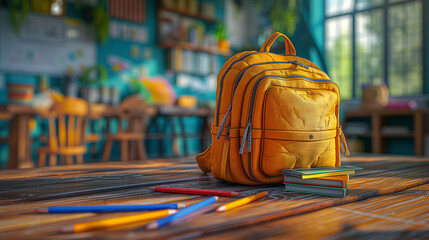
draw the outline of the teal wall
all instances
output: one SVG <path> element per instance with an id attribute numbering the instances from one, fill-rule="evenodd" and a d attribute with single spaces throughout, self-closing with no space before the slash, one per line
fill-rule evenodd
<path id="1" fill-rule="evenodd" d="M 310 0 L 309 13 L 309 25 L 315 41 L 315 43 L 320 50 L 324 56 L 324 1 L 318 0 L 312 0 L 311 2 Z M 322 61 L 318 55 L 314 47 L 310 50 L 310 59 L 315 63 L 320 66 L 322 65 L 321 62 Z M 323 70 L 327 71 L 327 69 Z"/>
<path id="2" fill-rule="evenodd" d="M 148 34 L 148 41 L 145 43 L 141 43 L 108 37 L 106 44 L 97 44 L 97 62 L 105 65 L 108 71 L 109 79 L 108 86 L 120 88 L 122 98 L 132 93 L 132 89 L 127 81 L 123 81 L 124 76 L 134 76 L 133 70 L 137 70 L 144 67 L 148 76 L 155 76 L 160 75 L 165 77 L 166 63 L 166 54 L 167 50 L 158 46 L 157 31 L 157 0 L 146 0 L 146 21 L 142 24 L 114 19 L 110 20 L 120 23 L 127 23 L 131 26 L 145 27 Z M 118 72 L 113 72 L 106 59 L 110 56 L 114 56 L 119 57 L 132 65 L 130 69 Z M 16 82 L 17 79 L 31 81 L 37 86 L 37 81 L 38 75 L 22 75 L 9 73 L 4 75 L 4 81 Z M 201 0 L 202 2 L 206 1 L 214 3 L 216 8 L 216 18 L 220 19 L 224 19 L 224 0 Z M 9 145 L 0 143 L 0 168 L 5 167 L 8 157 Z M 80 15 L 75 9 L 74 3 L 67 3 L 67 16 L 80 19 Z M 158 147 L 158 142 L 152 141 L 147 143 L 149 157 L 156 157 L 156 151 Z M 188 148 L 189 152 L 194 154 L 198 152 L 199 141 L 196 139 L 188 140 Z M 62 89 L 65 81 L 59 77 L 50 79 L 51 85 L 58 89 Z M 185 125 L 186 131 L 190 131 L 195 130 L 195 126 L 201 124 L 195 119 L 189 119 Z M 33 153 L 33 159 L 37 159 L 37 155 L 34 150 L 41 144 L 37 141 L 40 128 L 32 133 L 34 138 Z M 8 122 L 0 122 L 0 136 L 8 136 L 8 132 L 9 126 Z M 0 88 L 0 105 L 7 103 L 7 88 Z M 200 100 L 215 99 L 215 92 L 211 93 L 199 94 L 197 96 Z M 132 58 L 131 49 L 134 45 L 140 48 L 140 57 L 136 58 Z M 175 88 L 179 94 L 186 94 L 197 95 L 189 90 Z M 227 58 L 218 55 L 219 68 Z M 112 152 L 112 159 L 116 159 L 120 156 L 117 151 Z M 171 124 L 168 123 L 163 130 L 171 132 Z M 169 76 L 168 78 L 173 85 L 175 81 L 175 76 Z M 171 144 L 171 140 L 166 140 L 163 145 L 167 146 Z M 104 125 L 104 121 L 96 124 L 96 128 Z M 97 145 L 99 149 L 105 143 L 102 143 Z M 211 29 L 215 29 L 216 25 L 212 24 Z M 171 150 L 165 153 L 171 155 Z M 179 140 L 179 145 L 184 142 Z M 112 128 L 115 129 L 115 123 Z M 118 149 L 115 145 L 114 149 Z"/>
<path id="3" fill-rule="evenodd" d="M 424 51 L 426 61 L 425 62 L 424 70 L 425 82 L 425 93 L 429 95 L 429 43 L 429 2 L 425 0 L 421 2 L 423 2 L 424 11 L 423 18 L 423 19 L 425 30 L 424 28 L 425 40 L 424 45 L 425 53 Z"/>
<path id="4" fill-rule="evenodd" d="M 157 31 L 156 0 L 146 0 L 146 21 L 142 24 L 128 22 L 128 26 L 143 26 L 146 28 L 148 35 L 148 39 L 147 43 L 139 43 L 120 39 L 108 38 L 107 42 L 103 44 L 99 44 L 97 47 L 97 52 L 98 62 L 103 64 L 107 67 L 109 75 L 109 85 L 118 86 L 122 91 L 122 95 L 128 95 L 130 91 L 127 84 L 123 81 L 121 81 L 121 76 L 134 75 L 133 70 L 141 69 L 142 67 L 146 69 L 146 73 L 150 76 L 152 76 L 165 73 L 165 50 L 161 48 L 157 45 Z M 131 64 L 130 69 L 118 72 L 114 72 L 107 61 L 108 56 L 117 56 Z M 136 58 L 132 57 L 131 50 L 134 46 L 140 49 L 140 56 Z M 122 20 L 112 19 L 111 21 L 122 23 L 127 22 Z M 148 54 L 147 59 L 144 55 L 145 51 Z"/>

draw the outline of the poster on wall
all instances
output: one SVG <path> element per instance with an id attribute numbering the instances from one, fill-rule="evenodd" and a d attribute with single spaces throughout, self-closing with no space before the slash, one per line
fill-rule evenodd
<path id="1" fill-rule="evenodd" d="M 30 40 L 49 42 L 57 43 L 61 43 L 63 34 L 63 24 L 58 21 L 47 21 L 43 18 L 39 18 L 33 16 L 28 18 L 27 24 L 25 24 L 19 33 L 20 37 L 24 40 Z"/>
<path id="2" fill-rule="evenodd" d="M 25 23 L 18 34 L 13 31 L 8 12 L 5 10 L 0 10 L 0 71 L 14 73 L 64 75 L 67 73 L 76 74 L 82 71 L 85 66 L 95 65 L 96 61 L 96 43 L 94 31 L 91 27 L 77 20 L 73 20 L 31 13 L 29 14 Z"/>

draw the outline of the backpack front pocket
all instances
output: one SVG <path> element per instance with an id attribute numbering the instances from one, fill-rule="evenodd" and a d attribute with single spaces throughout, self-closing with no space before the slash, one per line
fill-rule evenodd
<path id="1" fill-rule="evenodd" d="M 298 88 L 282 86 L 270 86 L 265 92 L 262 104 L 262 116 L 259 136 L 255 136 L 251 139 L 253 147 L 249 153 L 248 160 L 249 172 L 252 178 L 257 180 L 266 181 L 270 178 L 277 178 L 281 177 L 281 169 L 317 167 L 326 166 L 335 166 L 337 156 L 336 153 L 339 132 L 337 114 L 338 96 L 337 92 L 327 89 L 305 88 Z M 252 109 L 249 111 L 258 111 L 258 109 Z"/>
<path id="2" fill-rule="evenodd" d="M 280 170 L 290 168 L 301 168 L 325 166 L 334 166 L 336 161 L 336 142 L 338 121 L 336 115 L 337 94 L 331 90 L 296 88 L 291 88 L 280 86 L 272 86 L 267 91 L 264 98 L 260 160 L 260 169 L 265 176 L 281 176 Z"/>

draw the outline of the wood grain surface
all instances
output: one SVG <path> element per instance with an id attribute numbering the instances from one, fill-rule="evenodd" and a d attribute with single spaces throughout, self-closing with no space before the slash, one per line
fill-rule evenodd
<path id="1" fill-rule="evenodd" d="M 313 195 L 283 192 L 283 185 L 258 186 L 237 185 L 217 180 L 199 170 L 194 158 L 166 159 L 49 167 L 36 169 L 4 170 L 0 176 L 0 239 L 189 239 L 196 238 L 219 239 L 259 239 L 263 238 L 282 239 L 317 239 L 321 238 L 346 239 L 392 239 L 429 238 L 429 159 L 422 158 L 375 156 L 346 157 L 342 163 L 365 168 L 351 177 L 346 198 L 322 197 Z M 221 197 L 216 204 L 174 224 L 155 231 L 143 230 L 144 222 L 130 226 L 113 229 L 75 234 L 58 234 L 58 229 L 76 223 L 126 215 L 134 213 L 112 213 L 42 214 L 33 212 L 36 208 L 61 205 L 122 204 L 146 204 L 176 202 L 191 204 L 206 198 L 202 196 L 180 194 L 156 193 L 150 188 L 159 185 L 164 186 L 215 189 L 238 191 L 248 195 L 263 191 L 270 192 L 266 198 L 224 213 L 211 212 L 211 210 L 235 198 Z"/>

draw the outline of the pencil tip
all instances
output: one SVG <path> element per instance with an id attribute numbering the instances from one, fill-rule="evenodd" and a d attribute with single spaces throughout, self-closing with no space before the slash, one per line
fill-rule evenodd
<path id="1" fill-rule="evenodd" d="M 227 209 L 226 208 L 225 206 L 221 206 L 219 207 L 214 211 L 219 212 L 223 212 Z"/>
<path id="2" fill-rule="evenodd" d="M 231 196 L 237 196 L 241 195 L 241 193 L 235 192 L 231 192 Z"/>
<path id="3" fill-rule="evenodd" d="M 155 222 L 149 224 L 144 228 L 147 230 L 153 230 L 158 228 L 158 224 Z"/>
<path id="4" fill-rule="evenodd" d="M 74 232 L 74 227 L 72 226 L 69 226 L 61 228 L 59 230 L 60 233 L 69 233 Z"/>
<path id="5" fill-rule="evenodd" d="M 213 197 L 217 200 L 220 198 L 217 196 Z"/>
<path id="6" fill-rule="evenodd" d="M 35 209 L 34 212 L 39 213 L 48 213 L 48 209 L 46 208 L 38 208 L 40 209 Z"/>
<path id="7" fill-rule="evenodd" d="M 180 203 L 177 204 L 178 209 L 180 209 L 188 207 L 188 205 Z"/>
<path id="8" fill-rule="evenodd" d="M 179 211 L 175 209 L 168 209 L 168 213 L 170 214 L 174 214 L 175 213 Z"/>

